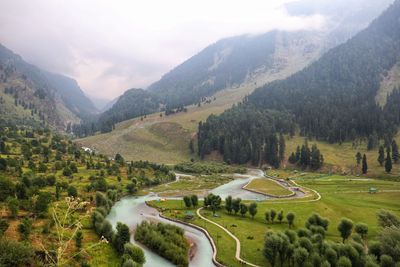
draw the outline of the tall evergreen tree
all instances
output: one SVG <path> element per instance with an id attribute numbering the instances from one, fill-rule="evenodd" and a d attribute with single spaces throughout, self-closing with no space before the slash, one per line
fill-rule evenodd
<path id="1" fill-rule="evenodd" d="M 381 145 L 379 148 L 379 152 L 378 159 L 377 159 L 381 167 L 382 166 L 383 166 L 384 161 L 385 163 L 384 147 Z"/>
<path id="2" fill-rule="evenodd" d="M 398 163 L 399 159 L 399 155 L 398 146 L 395 140 L 393 140 L 391 144 L 392 150 L 392 158 L 394 163 Z"/>
<path id="3" fill-rule="evenodd" d="M 363 155 L 362 164 L 362 173 L 365 174 L 367 173 L 368 169 L 367 158 L 365 154 Z"/>
<path id="4" fill-rule="evenodd" d="M 390 173 L 392 169 L 392 160 L 389 149 L 387 150 L 387 154 L 385 162 L 385 171 L 388 173 Z"/>
<path id="5" fill-rule="evenodd" d="M 282 133 L 280 133 L 279 138 L 279 160 L 282 162 L 284 160 L 285 154 L 285 146 L 286 148 L 284 137 Z"/>

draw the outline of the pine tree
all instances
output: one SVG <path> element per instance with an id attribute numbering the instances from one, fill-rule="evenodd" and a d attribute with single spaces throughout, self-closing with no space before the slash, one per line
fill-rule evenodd
<path id="1" fill-rule="evenodd" d="M 297 146 L 296 151 L 295 158 L 297 163 L 298 162 L 300 161 L 301 153 L 300 146 Z"/>
<path id="2" fill-rule="evenodd" d="M 395 140 L 393 140 L 391 144 L 392 150 L 392 158 L 394 163 L 398 163 L 399 159 L 399 155 L 398 146 Z"/>
<path id="3" fill-rule="evenodd" d="M 385 171 L 388 173 L 390 173 L 392 169 L 392 160 L 389 149 L 387 150 L 387 154 L 385 162 Z"/>
<path id="4" fill-rule="evenodd" d="M 367 159 L 365 154 L 363 155 L 362 164 L 362 173 L 365 174 L 366 174 L 368 170 Z"/>
<path id="5" fill-rule="evenodd" d="M 282 133 L 280 133 L 279 138 L 279 160 L 282 162 L 284 160 L 285 152 L 285 142 L 284 137 Z"/>
<path id="6" fill-rule="evenodd" d="M 381 145 L 379 148 L 379 154 L 378 159 L 377 159 L 381 167 L 382 166 L 383 166 L 384 161 L 385 162 L 384 147 Z"/>

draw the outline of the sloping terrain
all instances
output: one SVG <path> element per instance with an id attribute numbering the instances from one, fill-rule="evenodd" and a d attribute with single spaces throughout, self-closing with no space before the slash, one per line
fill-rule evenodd
<path id="1" fill-rule="evenodd" d="M 19 56 L 0 44 L 0 94 L 2 101 L 0 108 L 3 120 L 17 121 L 35 123 L 40 123 L 55 127 L 59 129 L 64 130 L 69 123 L 78 123 L 80 119 L 90 115 L 96 112 L 92 103 L 84 94 L 75 81 L 67 77 L 57 74 L 50 73 L 42 70 L 37 67 L 26 62 Z"/>

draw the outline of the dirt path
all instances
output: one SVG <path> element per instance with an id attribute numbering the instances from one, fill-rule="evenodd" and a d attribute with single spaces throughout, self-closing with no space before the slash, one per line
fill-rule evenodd
<path id="1" fill-rule="evenodd" d="M 203 208 L 202 206 L 201 208 L 197 209 L 196 214 L 202 219 L 222 229 L 223 230 L 230 236 L 235 240 L 236 244 L 236 248 L 235 257 L 240 263 L 250 266 L 257 267 L 262 267 L 257 265 L 256 265 L 245 260 L 240 257 L 241 249 L 241 244 L 239 239 L 228 230 L 219 224 L 208 219 L 201 215 L 200 212 Z"/>

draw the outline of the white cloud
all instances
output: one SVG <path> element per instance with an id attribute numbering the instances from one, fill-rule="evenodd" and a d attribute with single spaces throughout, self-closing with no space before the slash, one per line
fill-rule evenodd
<path id="1" fill-rule="evenodd" d="M 181 0 L 148 0 L 144 1 L 128 0 L 107 1 L 91 0 L 71 0 L 67 1 L 55 0 L 2 0 L 0 4 L 0 42 L 21 55 L 28 61 L 51 71 L 58 72 L 75 78 L 87 94 L 101 97 L 112 98 L 121 94 L 124 90 L 134 87 L 145 87 L 158 79 L 167 71 L 210 44 L 221 38 L 244 33 L 259 33 L 274 29 L 292 30 L 318 28 L 323 24 L 323 18 L 317 15 L 306 17 L 291 17 L 281 5 L 294 0 L 282 0 L 272 1 L 260 0 L 246 1 L 220 0 L 216 1 L 208 0 L 199 1 Z"/>

